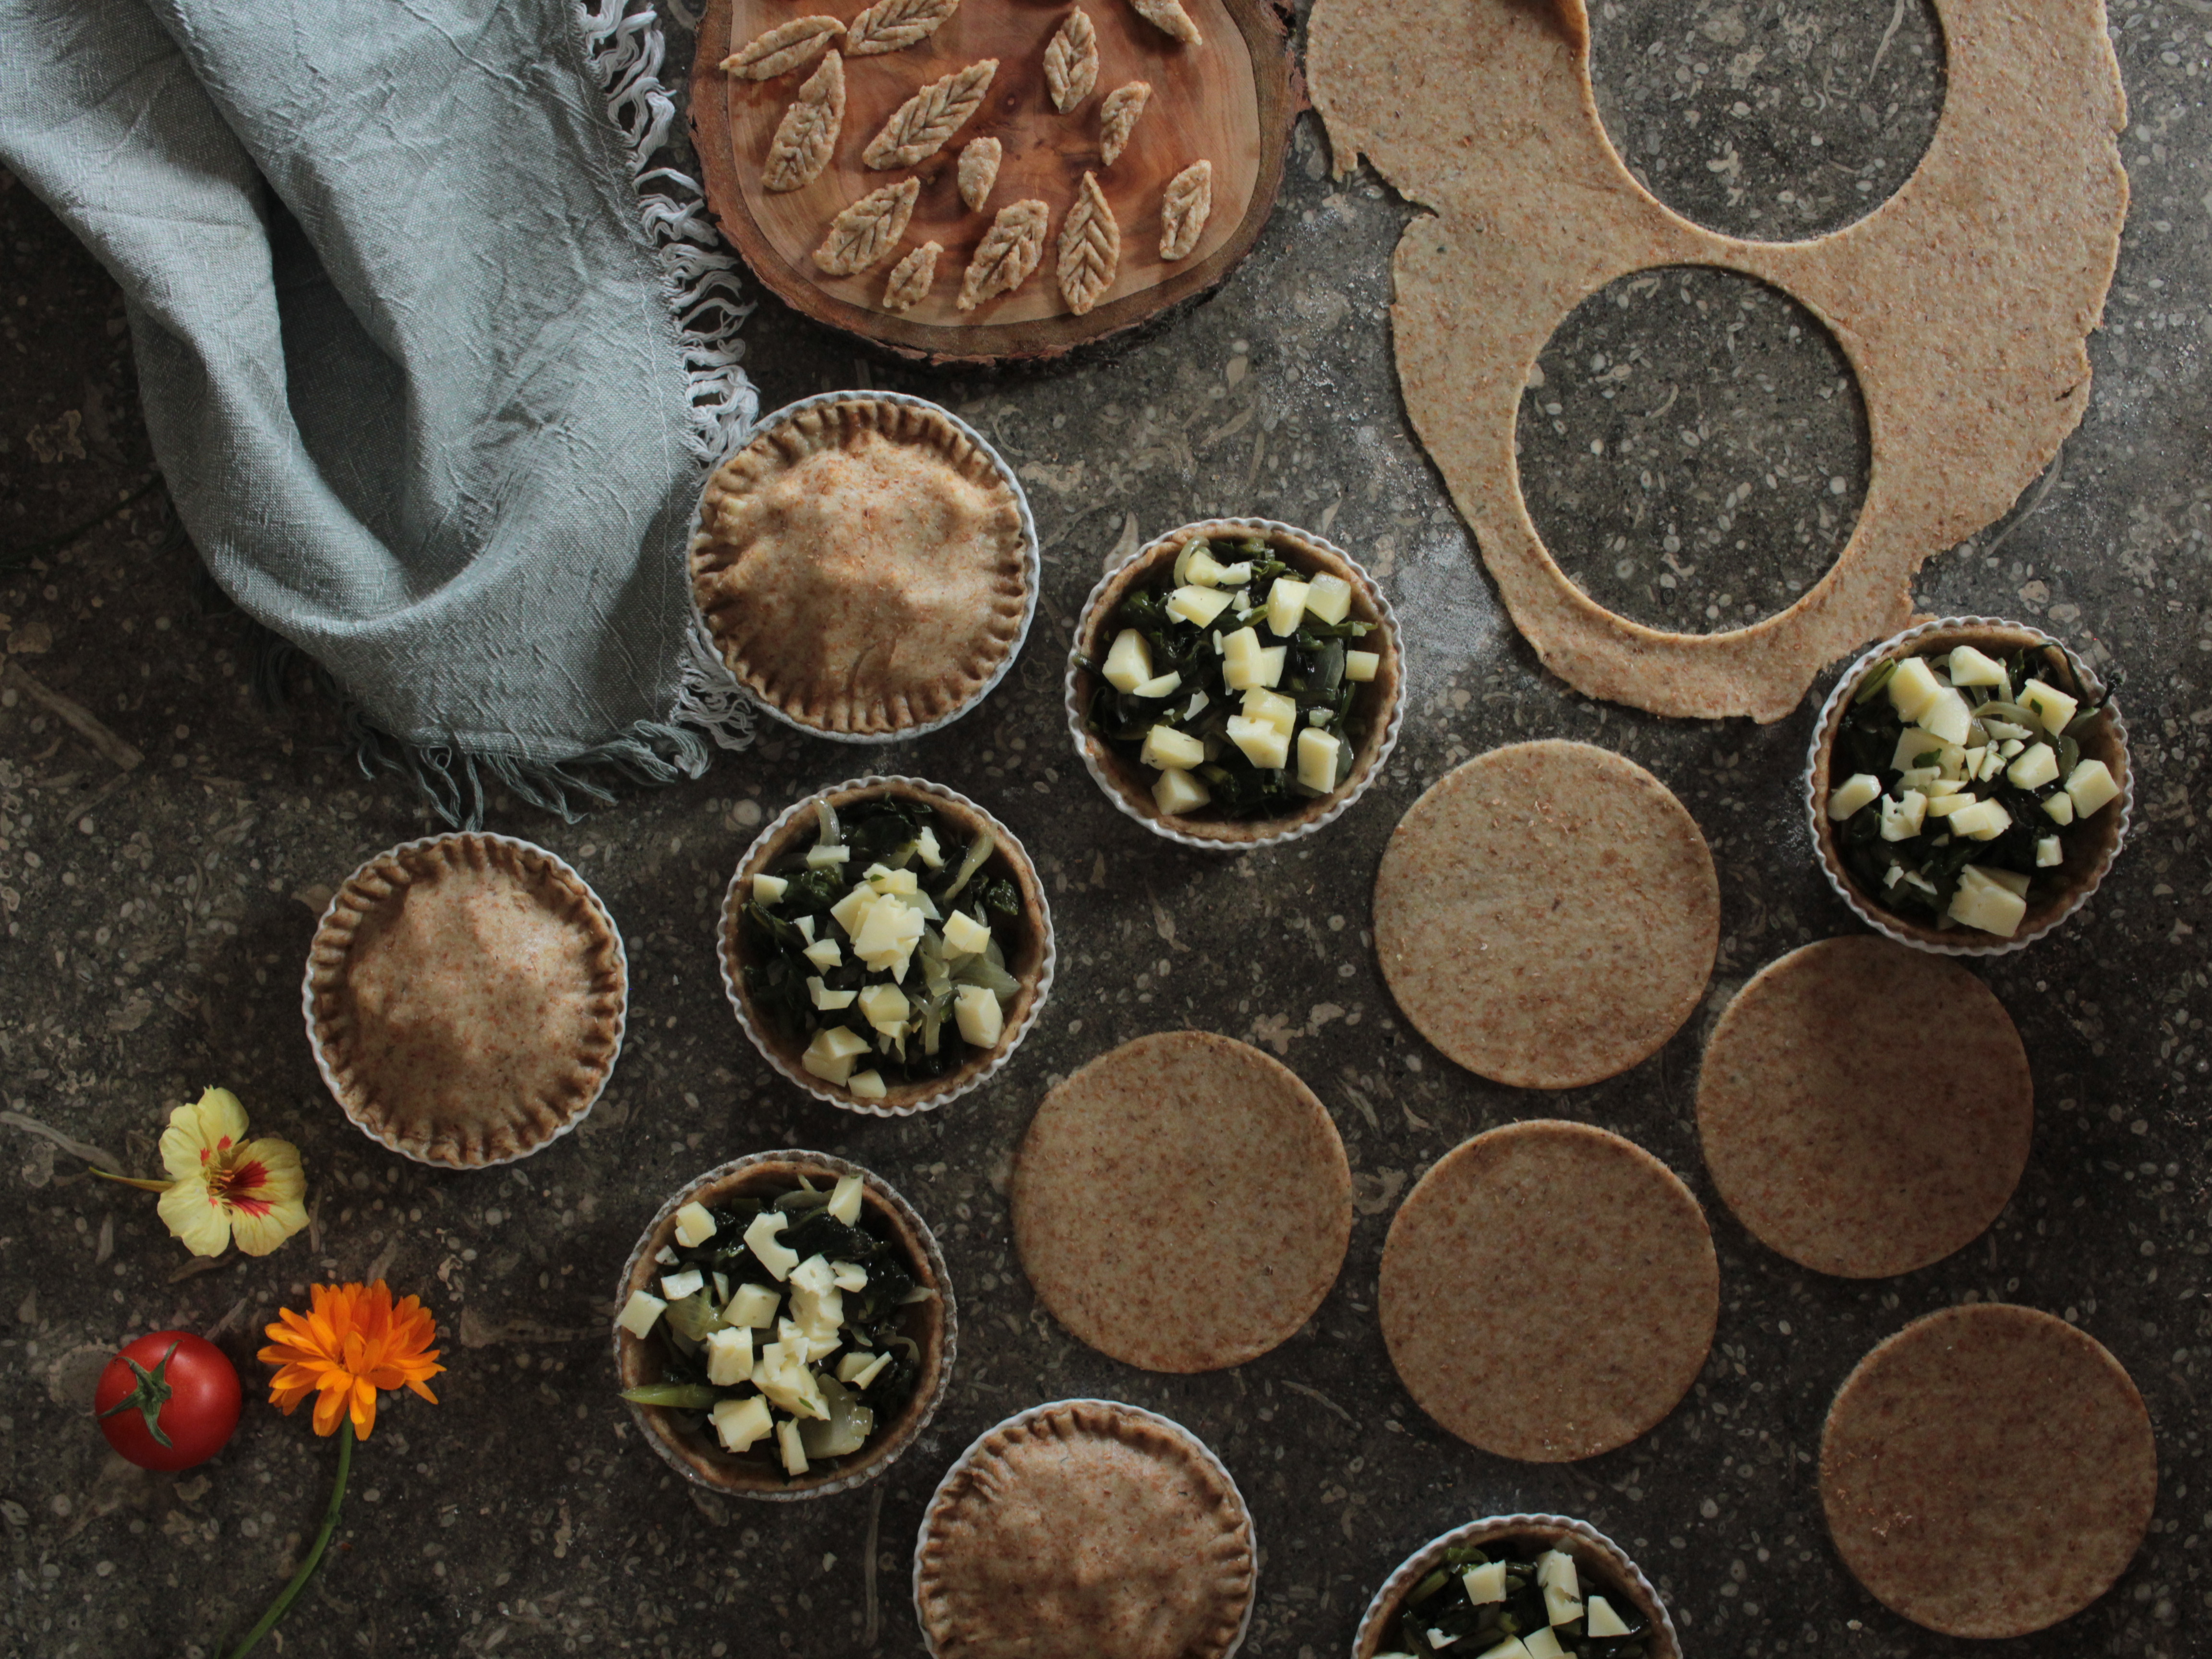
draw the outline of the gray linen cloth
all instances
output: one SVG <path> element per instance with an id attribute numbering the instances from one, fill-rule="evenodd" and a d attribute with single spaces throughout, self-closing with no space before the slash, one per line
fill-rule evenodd
<path id="1" fill-rule="evenodd" d="M 329 670 L 354 706 L 359 736 L 442 794 L 450 816 L 481 815 L 479 764 L 550 806 L 599 792 L 566 763 L 612 760 L 654 780 L 705 768 L 700 733 L 670 722 L 683 690 L 689 609 L 681 545 L 706 462 L 757 409 L 733 342 L 744 308 L 688 179 L 652 161 L 674 114 L 659 84 L 659 24 L 641 0 L 0 0 L 0 156 L 90 247 L 125 292 L 149 437 L 179 515 L 216 578 L 246 612 Z M 735 747 L 744 717 L 724 706 L 723 740 Z"/>

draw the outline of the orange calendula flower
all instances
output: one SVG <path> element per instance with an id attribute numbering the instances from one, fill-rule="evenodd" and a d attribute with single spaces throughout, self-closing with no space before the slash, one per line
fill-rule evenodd
<path id="1" fill-rule="evenodd" d="M 405 1387 L 431 1403 L 437 1403 L 426 1382 L 446 1369 L 434 1363 L 441 1351 L 429 1346 L 436 1338 L 435 1321 L 412 1295 L 395 1304 L 385 1280 L 370 1285 L 313 1285 L 308 1315 L 281 1309 L 279 1321 L 264 1328 L 272 1345 L 260 1350 L 258 1358 L 279 1368 L 270 1382 L 270 1401 L 289 1414 L 312 1395 L 316 1397 L 313 1426 L 319 1436 L 337 1433 L 349 1413 L 357 1437 L 369 1438 L 375 1420 L 378 1392 Z"/>

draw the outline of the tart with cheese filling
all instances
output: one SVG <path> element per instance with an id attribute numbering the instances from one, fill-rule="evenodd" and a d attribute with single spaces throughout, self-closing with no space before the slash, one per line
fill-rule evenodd
<path id="1" fill-rule="evenodd" d="M 935 406 L 864 393 L 810 400 L 770 419 L 714 473 L 705 490 L 690 554 L 694 600 L 723 662 L 750 694 L 779 719 L 823 736 L 884 741 L 932 728 L 964 712 L 994 684 L 1017 652 L 1035 605 L 1034 534 L 1012 475 L 961 425 Z"/>

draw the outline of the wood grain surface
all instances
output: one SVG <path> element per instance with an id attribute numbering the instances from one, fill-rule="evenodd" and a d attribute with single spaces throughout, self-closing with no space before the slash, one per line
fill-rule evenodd
<path id="1" fill-rule="evenodd" d="M 1220 282 L 1249 249 L 1272 207 L 1297 99 L 1281 22 L 1262 0 L 1185 0 L 1205 41 L 1182 46 L 1139 17 L 1127 0 L 1082 0 L 1097 31 L 1101 67 L 1093 90 L 1064 115 L 1054 108 L 1042 71 L 1045 45 L 1074 7 L 1065 0 L 969 0 L 930 38 L 901 51 L 845 59 L 848 109 L 831 163 L 806 187 L 776 194 L 762 186 L 762 163 L 779 119 L 817 59 L 771 81 L 750 82 L 721 72 L 721 59 L 800 10 L 787 0 L 714 0 L 702 22 L 692 83 L 692 125 L 709 200 L 724 230 L 767 287 L 805 314 L 909 354 L 945 360 L 1048 356 L 1133 325 Z M 983 106 L 936 152 L 911 168 L 868 169 L 861 152 L 893 112 L 921 88 L 986 57 L 1000 62 Z M 1096 173 L 1121 229 L 1121 258 L 1114 285 L 1086 316 L 1071 314 L 1056 281 L 1056 238 L 1086 171 Z M 1019 289 L 963 313 L 956 307 L 963 271 L 1000 209 L 1023 198 L 1044 201 L 1052 215 L 1042 260 Z M 836 213 L 869 192 L 910 175 L 922 192 L 904 235 L 878 266 L 850 276 L 825 276 L 810 258 Z M 1161 202 L 1169 179 L 1200 158 L 1213 164 L 1213 209 L 1198 246 L 1182 261 L 1160 258 Z M 1100 110 L 1107 94 L 1133 79 L 1148 82 L 1153 93 L 1126 148 L 1110 167 L 1100 159 Z M 903 315 L 882 305 L 887 276 L 904 253 L 933 240 L 944 248 L 929 295 Z M 958 194 L 956 169 L 963 146 L 983 136 L 1000 139 L 1005 154 L 995 185 L 979 211 L 969 211 Z M 850 21 L 861 0 L 805 5 Z"/>

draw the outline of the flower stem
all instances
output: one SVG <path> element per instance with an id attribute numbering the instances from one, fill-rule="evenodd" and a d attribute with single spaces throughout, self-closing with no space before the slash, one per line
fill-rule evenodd
<path id="1" fill-rule="evenodd" d="M 322 1525 L 297 1571 L 258 1621 L 229 1655 L 228 1659 L 242 1659 L 285 1615 L 316 1571 L 336 1528 L 347 1488 L 355 1436 L 349 1416 L 340 1430 L 338 1468 Z"/>

